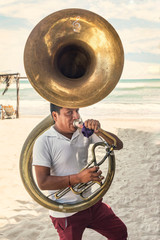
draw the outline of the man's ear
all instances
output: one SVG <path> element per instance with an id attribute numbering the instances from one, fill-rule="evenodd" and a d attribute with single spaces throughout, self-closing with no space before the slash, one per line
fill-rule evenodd
<path id="1" fill-rule="evenodd" d="M 52 114 L 52 116 L 55 122 L 57 121 L 57 112 L 53 111 Z"/>

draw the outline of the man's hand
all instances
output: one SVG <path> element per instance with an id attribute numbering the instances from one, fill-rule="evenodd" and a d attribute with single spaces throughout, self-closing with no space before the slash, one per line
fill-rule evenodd
<path id="1" fill-rule="evenodd" d="M 94 130 L 94 132 L 98 132 L 98 131 L 100 127 L 100 122 L 97 120 L 89 119 L 85 121 L 84 124 L 86 128 Z"/>
<path id="2" fill-rule="evenodd" d="M 79 180 L 80 183 L 86 183 L 90 181 L 94 181 L 101 182 L 104 178 L 105 177 L 101 176 L 102 172 L 101 169 L 100 171 L 98 166 L 95 166 L 84 170 L 77 174 L 77 176 Z"/>

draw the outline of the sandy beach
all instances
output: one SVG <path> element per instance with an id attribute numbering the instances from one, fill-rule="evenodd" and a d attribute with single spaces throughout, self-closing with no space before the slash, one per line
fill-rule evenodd
<path id="1" fill-rule="evenodd" d="M 112 184 L 108 192 L 104 197 L 104 201 L 109 204 L 117 215 L 124 221 L 127 226 L 129 235 L 129 240 L 156 240 L 160 239 L 160 194 L 159 190 L 160 184 L 160 178 L 159 174 L 160 166 L 160 152 L 159 148 L 160 144 L 160 128 L 159 119 L 108 119 L 101 118 L 100 121 L 103 129 L 110 131 L 118 135 L 122 140 L 124 144 L 124 148 L 120 151 L 115 151 L 116 159 L 116 173 Z M 29 195 L 24 188 L 20 177 L 19 168 L 19 158 L 23 143 L 30 132 L 43 118 L 41 117 L 22 117 L 18 119 L 10 119 L 0 120 L 0 161 L 1 165 L 0 172 L 0 239 L 5 240 L 58 240 L 58 236 L 56 231 L 53 227 L 48 216 L 48 210 L 37 204 Z M 102 240 L 106 238 L 91 230 L 86 229 L 83 236 L 83 240 Z"/>

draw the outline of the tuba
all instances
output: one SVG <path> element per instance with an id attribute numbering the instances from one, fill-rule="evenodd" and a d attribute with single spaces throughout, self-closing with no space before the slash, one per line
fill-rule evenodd
<path id="1" fill-rule="evenodd" d="M 26 73 L 29 80 L 34 89 L 46 100 L 59 106 L 73 108 L 78 108 L 91 105 L 101 100 L 105 97 L 114 89 L 120 78 L 123 69 L 124 59 L 123 47 L 120 39 L 114 28 L 102 17 L 90 11 L 81 9 L 66 9 L 51 14 L 40 21 L 32 31 L 26 43 L 24 53 L 24 64 Z M 33 129 L 26 140 L 21 151 L 20 162 L 20 172 L 22 180 L 27 191 L 36 202 L 45 207 L 56 211 L 69 212 L 74 212 L 86 209 L 96 203 L 108 190 L 112 182 L 115 171 L 115 165 L 114 146 L 108 146 L 105 140 L 107 135 L 105 131 L 101 129 L 99 134 L 102 138 L 103 142 L 93 146 L 92 151 L 92 161 L 85 167 L 87 168 L 93 165 L 99 165 L 107 159 L 108 161 L 108 169 L 106 177 L 104 181 L 92 195 L 86 198 L 83 193 L 95 183 L 84 184 L 61 190 L 56 193 L 56 198 L 59 198 L 71 190 L 82 197 L 82 201 L 74 204 L 62 203 L 53 200 L 39 189 L 34 177 L 32 166 L 32 152 L 35 140 L 53 124 L 53 119 L 49 115 Z M 103 146 L 106 152 L 104 157 L 98 164 L 95 155 L 95 149 L 99 145 Z M 115 139 L 113 139 L 115 146 L 116 144 Z"/>

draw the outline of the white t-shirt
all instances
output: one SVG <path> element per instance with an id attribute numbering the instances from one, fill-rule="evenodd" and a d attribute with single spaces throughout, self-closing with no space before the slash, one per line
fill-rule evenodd
<path id="1" fill-rule="evenodd" d="M 54 176 L 64 176 L 68 175 L 77 174 L 82 168 L 86 166 L 88 157 L 88 148 L 90 144 L 97 142 L 102 140 L 94 134 L 88 138 L 84 137 L 80 130 L 78 128 L 73 134 L 71 139 L 69 139 L 55 130 L 53 126 L 42 134 L 36 141 L 34 145 L 33 152 L 33 165 L 45 166 L 50 168 L 50 174 Z M 71 191 L 62 197 L 60 199 L 56 200 L 53 193 L 57 191 L 53 190 L 54 191 L 49 191 L 49 194 L 52 194 L 52 200 L 62 203 L 74 203 L 82 201 L 81 197 L 75 194 Z M 50 210 L 50 215 L 57 218 L 70 216 L 76 213 L 67 213 L 54 211 Z"/>

